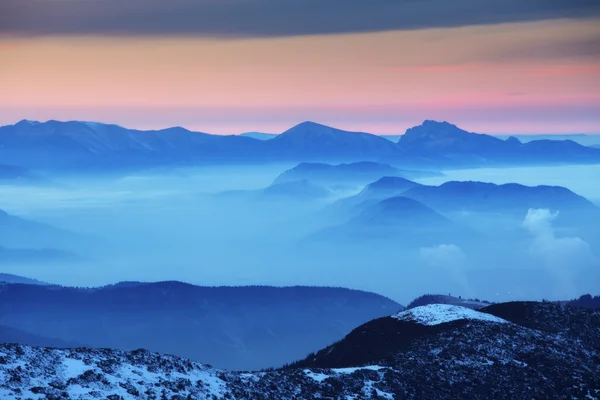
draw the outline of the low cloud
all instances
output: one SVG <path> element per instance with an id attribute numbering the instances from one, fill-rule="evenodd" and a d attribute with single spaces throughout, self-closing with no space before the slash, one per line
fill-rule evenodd
<path id="1" fill-rule="evenodd" d="M 453 244 L 441 244 L 437 246 L 421 248 L 420 251 L 420 257 L 428 266 L 441 269 L 450 274 L 456 282 L 460 284 L 464 290 L 468 291 L 468 285 L 466 275 L 466 270 L 468 261 L 465 253 L 461 248 Z"/>
<path id="2" fill-rule="evenodd" d="M 533 240 L 529 248 L 530 253 L 535 257 L 540 259 L 545 267 L 557 278 L 557 287 L 565 297 L 579 295 L 574 280 L 576 269 L 593 265 L 596 261 L 589 244 L 579 237 L 557 237 L 553 223 L 559 216 L 559 212 L 553 212 L 547 209 L 529 209 L 522 226 L 532 234 Z"/>

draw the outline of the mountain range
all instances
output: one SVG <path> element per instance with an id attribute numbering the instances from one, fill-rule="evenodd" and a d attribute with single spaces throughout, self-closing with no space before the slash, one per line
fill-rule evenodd
<path id="1" fill-rule="evenodd" d="M 470 167 L 485 165 L 534 164 L 563 163 L 598 163 L 596 150 L 579 144 L 570 140 L 536 140 L 525 143 L 514 137 L 503 140 L 493 136 L 468 132 L 450 123 L 426 120 L 421 125 L 409 128 L 399 141 L 398 145 L 407 156 L 421 162 Z"/>
<path id="2" fill-rule="evenodd" d="M 99 288 L 75 288 L 52 285 L 0 284 L 0 325 L 33 335 L 99 348 L 104 347 L 132 350 L 142 347 L 154 351 L 182 356 L 230 369 L 256 369 L 276 366 L 304 356 L 309 352 L 333 342 L 368 320 L 397 312 L 402 306 L 387 298 L 372 293 L 348 289 L 320 287 L 203 287 L 177 282 L 126 282 Z"/>
<path id="3" fill-rule="evenodd" d="M 278 201 L 283 200 L 299 202 L 327 199 L 333 195 L 331 191 L 324 187 L 318 185 L 306 179 L 302 179 L 292 181 L 276 182 L 262 189 L 250 190 L 234 190 L 217 193 L 216 196 L 220 198 L 231 199 L 237 199 L 245 201 Z"/>
<path id="4" fill-rule="evenodd" d="M 192 131 L 179 127 L 148 131 L 129 129 L 116 125 L 75 121 L 62 122 L 53 120 L 45 122 L 23 120 L 16 124 L 0 127 L 0 160 L 5 164 L 13 164 L 25 168 L 74 170 L 82 171 L 100 169 L 105 171 L 171 165 L 232 164 L 287 162 L 342 162 L 375 161 L 406 167 L 424 168 L 459 167 L 493 165 L 579 163 L 600 163 L 600 150 L 583 146 L 572 141 L 537 140 L 523 143 L 514 137 L 504 140 L 489 135 L 470 133 L 446 122 L 426 121 L 421 125 L 408 129 L 397 143 L 373 134 L 346 131 L 311 122 L 303 122 L 268 140 L 261 140 L 241 135 L 214 135 Z"/>
<path id="5" fill-rule="evenodd" d="M 44 180 L 37 176 L 27 169 L 19 166 L 9 165 L 4 165 L 0 164 L 0 184 L 4 183 L 8 183 L 12 184 L 17 183 L 39 183 Z"/>
<path id="6" fill-rule="evenodd" d="M 587 218 L 591 216 L 600 217 L 600 208 L 585 198 L 564 187 L 543 185 L 535 186 L 528 186 L 514 183 L 504 184 L 498 184 L 474 181 L 449 181 L 439 185 L 425 185 L 399 177 L 384 177 L 366 186 L 359 194 L 338 200 L 332 207 L 349 208 L 369 204 L 388 198 L 396 196 L 403 196 L 420 202 L 440 212 L 488 212 L 515 215 L 522 219 L 529 209 L 537 209 L 544 208 L 570 215 L 585 214 Z"/>
<path id="7" fill-rule="evenodd" d="M 106 349 L 51 349 L 13 344 L 0 345 L 0 396 L 7 398 L 53 398 L 76 399 L 99 398 L 142 398 L 268 400 L 299 399 L 449 399 L 572 399 L 597 398 L 600 394 L 600 312 L 550 303 L 514 302 L 491 305 L 478 310 L 445 304 L 433 304 L 414 308 L 370 321 L 358 327 L 337 342 L 284 367 L 257 372 L 228 372 L 181 358 L 138 350 L 128 352 Z"/>
<path id="8" fill-rule="evenodd" d="M 395 176 L 413 179 L 436 176 L 442 176 L 440 172 L 403 170 L 384 164 L 373 162 L 364 161 L 335 165 L 320 163 L 301 163 L 294 167 L 281 173 L 274 181 L 275 184 L 302 180 L 306 180 L 323 185 L 328 186 L 352 185 L 361 186 L 372 182 L 384 176 Z"/>
<path id="9" fill-rule="evenodd" d="M 385 243 L 392 241 L 396 247 L 418 248 L 424 246 L 432 246 L 441 243 L 461 243 L 468 239 L 475 239 L 473 232 L 453 222 L 429 207 L 408 197 L 396 196 L 372 204 L 368 203 L 354 216 L 344 223 L 321 230 L 309 236 L 300 243 L 305 244 L 332 243 L 351 243 L 355 246 L 370 245 L 374 242 Z"/>
<path id="10" fill-rule="evenodd" d="M 29 284 L 48 285 L 48 283 L 44 282 L 34 279 L 20 276 L 11 274 L 1 273 L 0 274 L 0 283 L 10 283 Z"/>
<path id="11" fill-rule="evenodd" d="M 30 255 L 34 257 L 37 255 L 43 256 L 40 251 L 56 257 L 75 257 L 75 255 L 66 253 L 82 249 L 87 246 L 93 245 L 97 246 L 98 242 L 93 240 L 83 235 L 57 228 L 51 225 L 34 221 L 16 216 L 0 210 L 0 258 L 11 256 L 22 259 L 27 258 L 27 253 L 23 251 L 30 251 Z M 20 252 L 11 252 L 9 255 L 8 250 L 24 250 Z"/>

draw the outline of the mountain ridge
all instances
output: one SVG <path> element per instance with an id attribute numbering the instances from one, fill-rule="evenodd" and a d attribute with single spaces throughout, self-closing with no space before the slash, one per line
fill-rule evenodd
<path id="1" fill-rule="evenodd" d="M 402 398 L 443 399 L 452 400 L 465 399 L 596 398 L 600 393 L 600 347 L 595 339 L 600 331 L 600 312 L 543 303 L 507 303 L 507 307 L 522 306 L 530 310 L 543 322 L 557 317 L 571 324 L 560 332 L 550 331 L 541 326 L 530 328 L 502 319 L 491 312 L 480 312 L 458 306 L 441 315 L 439 305 L 426 306 L 388 317 L 373 320 L 355 329 L 341 340 L 299 361 L 279 368 L 253 372 L 233 372 L 220 370 L 175 356 L 157 354 L 141 349 L 128 352 L 106 349 L 49 349 L 18 345 L 0 345 L 0 395 L 11 398 L 30 397 L 77 399 L 90 398 L 193 398 L 245 400 L 290 399 L 306 400 L 315 398 L 376 400 Z"/>
<path id="2" fill-rule="evenodd" d="M 0 285 L 0 324 L 26 332 L 41 334 L 66 341 L 74 341 L 93 347 L 106 347 L 130 350 L 142 347 L 155 351 L 183 356 L 229 369 L 257 369 L 281 364 L 331 342 L 360 324 L 377 316 L 389 315 L 402 307 L 388 298 L 374 293 L 343 288 L 246 286 L 234 287 L 205 287 L 174 281 L 148 283 L 138 282 L 87 288 L 9 284 Z"/>
<path id="3" fill-rule="evenodd" d="M 343 162 L 372 161 L 400 165 L 438 168 L 442 166 L 479 166 L 486 165 L 576 163 L 583 164 L 600 162 L 600 151 L 571 141 L 538 140 L 522 143 L 517 139 L 503 140 L 489 135 L 467 132 L 447 122 L 425 121 L 421 125 L 408 129 L 397 143 L 370 133 L 347 131 L 309 121 L 303 122 L 268 140 L 260 140 L 244 135 L 216 135 L 192 131 L 179 127 L 145 131 L 125 128 L 118 125 L 87 122 L 50 120 L 45 122 L 21 121 L 15 124 L 0 127 L 0 158 L 4 163 L 20 165 L 25 168 L 52 169 L 66 169 L 78 167 L 84 170 L 140 168 L 161 165 L 190 165 L 222 163 L 267 163 L 280 161 Z"/>

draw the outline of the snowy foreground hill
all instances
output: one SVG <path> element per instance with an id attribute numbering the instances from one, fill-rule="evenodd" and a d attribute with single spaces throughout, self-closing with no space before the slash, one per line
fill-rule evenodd
<path id="1" fill-rule="evenodd" d="M 140 350 L 129 352 L 105 349 L 51 349 L 9 344 L 0 345 L 0 398 L 7 399 L 267 399 L 484 399 L 600 399 L 600 312 L 547 303 L 515 302 L 492 305 L 479 311 L 457 306 L 435 304 L 413 308 L 390 317 L 380 318 L 360 326 L 340 341 L 300 361 L 276 370 L 247 373 L 224 371 L 177 357 Z"/>

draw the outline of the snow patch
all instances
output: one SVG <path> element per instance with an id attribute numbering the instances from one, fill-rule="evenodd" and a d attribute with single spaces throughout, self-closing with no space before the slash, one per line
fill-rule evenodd
<path id="1" fill-rule="evenodd" d="M 332 369 L 331 371 L 338 374 L 351 374 L 359 370 L 363 370 L 365 369 L 374 371 L 378 371 L 387 367 L 379 366 L 365 366 L 363 367 L 358 367 L 342 368 Z"/>
<path id="2" fill-rule="evenodd" d="M 490 314 L 480 312 L 466 307 L 444 304 L 432 304 L 413 308 L 399 313 L 391 317 L 401 321 L 417 322 L 418 324 L 431 326 L 459 320 L 476 320 L 499 323 L 508 323 L 508 321 Z"/>
<path id="3" fill-rule="evenodd" d="M 308 369 L 306 369 L 303 371 L 305 374 L 305 375 L 314 380 L 318 382 L 321 382 L 330 377 L 330 376 L 323 373 L 314 372 Z"/>
<path id="4" fill-rule="evenodd" d="M 82 360 L 71 358 L 65 357 L 62 363 L 64 370 L 64 378 L 68 379 L 71 378 L 75 378 L 79 376 L 88 370 L 93 370 L 93 367 L 86 365 Z"/>

